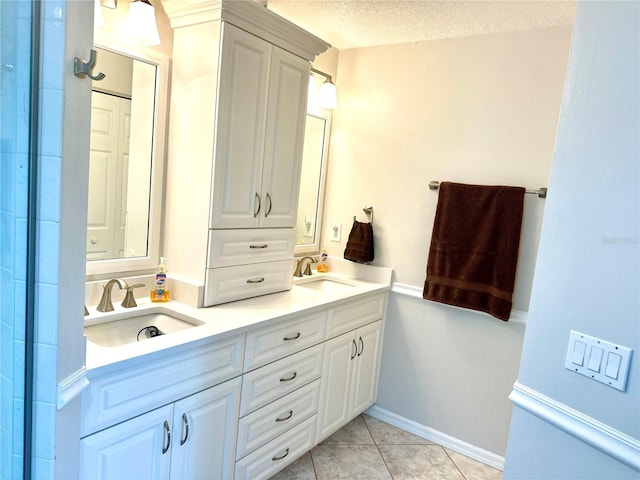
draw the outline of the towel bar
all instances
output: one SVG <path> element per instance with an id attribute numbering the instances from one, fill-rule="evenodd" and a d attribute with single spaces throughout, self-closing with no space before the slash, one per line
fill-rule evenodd
<path id="1" fill-rule="evenodd" d="M 542 187 L 536 190 L 528 189 L 527 190 L 526 188 L 525 193 L 530 194 L 537 194 L 539 198 L 546 198 L 547 194 L 547 189 L 546 187 Z M 439 181 L 430 181 L 429 184 L 429 188 L 432 190 L 438 190 L 440 183 Z"/>

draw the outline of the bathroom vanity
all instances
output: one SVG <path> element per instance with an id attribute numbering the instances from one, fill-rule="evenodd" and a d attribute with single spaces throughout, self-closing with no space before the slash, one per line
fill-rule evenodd
<path id="1" fill-rule="evenodd" d="M 82 398 L 81 478 L 269 478 L 372 405 L 376 397 L 387 293 L 390 286 L 390 269 L 352 265 L 344 261 L 345 274 L 316 274 L 296 280 L 291 290 L 199 310 L 173 301 L 161 307 L 146 302 L 126 313 L 123 308 L 107 314 L 95 312 L 87 317 L 87 324 L 120 326 L 130 318 L 162 309 L 166 314 L 192 319 L 192 326 L 162 336 L 110 346 L 87 342 L 88 387 Z M 354 269 L 366 274 L 354 277 Z"/>

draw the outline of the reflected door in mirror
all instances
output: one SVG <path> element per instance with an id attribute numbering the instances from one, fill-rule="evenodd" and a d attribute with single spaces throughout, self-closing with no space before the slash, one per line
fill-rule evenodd
<path id="1" fill-rule="evenodd" d="M 119 258 L 124 257 L 125 239 L 127 186 L 126 181 L 128 169 L 131 110 L 131 100 L 93 91 L 92 98 L 89 187 L 89 198 L 87 232 L 87 259 L 91 260 Z"/>
<path id="2" fill-rule="evenodd" d="M 87 231 L 87 260 L 107 260 L 120 258 L 145 257 L 148 253 L 148 245 L 153 143 L 154 115 L 156 96 L 156 65 L 98 48 L 98 66 L 106 75 L 103 81 L 93 81 L 90 152 L 89 197 Z"/>

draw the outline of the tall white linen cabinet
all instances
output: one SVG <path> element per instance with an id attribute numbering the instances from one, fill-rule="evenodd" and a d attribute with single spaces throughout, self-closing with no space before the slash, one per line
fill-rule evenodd
<path id="1" fill-rule="evenodd" d="M 164 254 L 169 258 L 169 276 L 200 287 L 196 306 L 207 306 L 290 289 L 308 87 L 311 61 L 330 45 L 252 1 L 209 1 L 161 0 L 173 30 L 173 53 L 163 245 Z"/>

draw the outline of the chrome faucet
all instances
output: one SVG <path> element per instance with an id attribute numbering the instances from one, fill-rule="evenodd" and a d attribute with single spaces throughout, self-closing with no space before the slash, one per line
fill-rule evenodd
<path id="1" fill-rule="evenodd" d="M 307 267 L 304 272 L 305 275 L 312 275 L 310 265 L 317 262 L 317 260 L 312 257 L 308 256 L 306 256 L 298 260 L 296 268 L 293 275 L 296 277 L 302 277 L 303 275 L 302 270 L 305 260 L 310 260 L 310 261 L 307 265 Z"/>
<path id="2" fill-rule="evenodd" d="M 103 293 L 100 301 L 97 307 L 97 311 L 102 312 L 108 312 L 114 310 L 111 297 L 111 292 L 113 287 L 116 282 L 121 290 L 127 290 L 129 287 L 126 281 L 116 278 L 108 281 L 103 287 Z"/>

